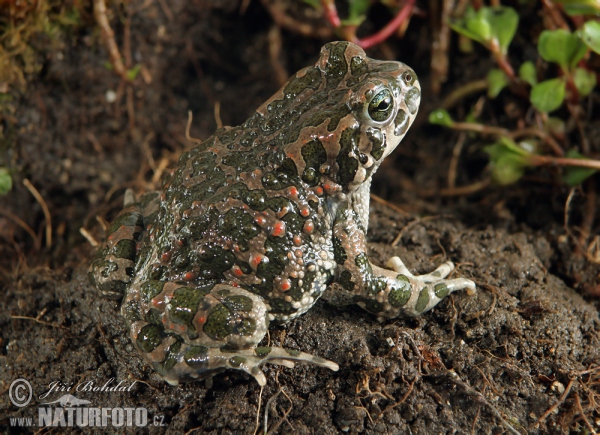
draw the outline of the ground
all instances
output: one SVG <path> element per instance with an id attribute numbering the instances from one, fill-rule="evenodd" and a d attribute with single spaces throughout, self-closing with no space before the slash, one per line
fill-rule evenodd
<path id="1" fill-rule="evenodd" d="M 0 426 L 5 434 L 24 430 L 11 425 L 10 417 L 36 417 L 39 403 L 58 399 L 62 392 L 39 398 L 56 380 L 67 386 L 124 381 L 130 392 L 74 392 L 97 407 L 147 408 L 151 425 L 142 430 L 151 433 L 359 433 L 380 434 L 483 433 L 588 433 L 600 430 L 599 391 L 600 346 L 597 286 L 600 266 L 581 254 L 563 223 L 568 190 L 535 174 L 508 188 L 490 187 L 468 196 L 441 196 L 457 136 L 427 123 L 428 113 L 442 101 L 430 91 L 428 22 L 415 18 L 403 40 L 394 38 L 369 52 L 372 57 L 400 59 L 417 70 L 424 90 L 420 115 L 405 140 L 374 177 L 373 193 L 382 200 L 372 201 L 369 235 L 371 260 L 382 266 L 391 255 L 399 255 L 414 273 L 427 273 L 449 258 L 458 265 L 457 275 L 473 279 L 479 287 L 475 296 L 457 292 L 420 318 L 381 321 L 356 306 L 346 305 L 334 287 L 304 316 L 286 325 L 270 328 L 270 343 L 306 351 L 339 363 L 339 372 L 299 364 L 294 368 L 264 366 L 268 382 L 264 390 L 244 373 L 226 372 L 216 377 L 210 390 L 201 382 L 171 387 L 143 363 L 132 347 L 116 301 L 101 299 L 86 279 L 87 268 L 94 249 L 79 229 L 98 241 L 104 232 L 96 217 L 109 220 L 118 212 L 125 188 L 150 189 L 166 165 L 191 144 L 184 139 L 188 110 L 193 111 L 192 137 L 207 138 L 216 127 L 215 112 L 225 125 L 237 125 L 277 89 L 282 77 L 314 62 L 325 39 L 311 39 L 277 27 L 263 5 L 255 0 L 241 13 L 239 2 L 181 1 L 132 2 L 127 9 L 112 5 L 119 15 L 112 23 L 119 44 L 130 48 L 129 66 L 143 65 L 133 84 L 127 85 L 105 64 L 109 59 L 90 7 L 82 9 L 81 23 L 39 56 L 42 67 L 12 99 L 3 116 L 2 165 L 12 169 L 14 188 L 2 200 L 0 219 L 0 287 L 5 295 L 0 301 Z M 446 90 L 484 75 L 492 62 L 484 51 L 477 51 L 452 64 Z M 457 183 L 473 183 L 485 170 L 484 154 L 469 149 L 459 161 Z M 17 378 L 29 380 L 35 394 L 31 405 L 19 409 L 9 399 L 10 384 Z M 599 120 L 585 125 L 593 149 L 599 149 Z M 48 205 L 53 240 L 47 240 L 45 215 L 40 203 Z M 26 179 L 37 189 L 43 201 L 36 200 L 23 184 Z M 32 229 L 29 235 L 13 217 Z M 40 430 L 64 433 L 64 427 Z"/>

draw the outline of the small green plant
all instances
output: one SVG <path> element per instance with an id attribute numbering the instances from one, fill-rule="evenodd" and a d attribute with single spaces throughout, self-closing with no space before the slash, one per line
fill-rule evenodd
<path id="1" fill-rule="evenodd" d="M 12 188 L 12 178 L 7 168 L 1 167 L 0 168 L 0 195 L 6 195 Z"/>
<path id="2" fill-rule="evenodd" d="M 567 121 L 549 117 L 548 113 L 555 111 L 566 103 L 572 113 L 582 113 L 574 108 L 581 104 L 581 100 L 596 88 L 596 74 L 587 63 L 591 51 L 600 54 L 600 23 L 592 20 L 583 23 L 579 29 L 572 31 L 561 29 L 541 31 L 536 48 L 540 57 L 550 67 L 540 71 L 532 60 L 521 63 L 516 73 L 508 57 L 509 47 L 518 28 L 519 16 L 513 8 L 500 6 L 495 7 L 467 8 L 463 16 L 450 23 L 451 28 L 461 35 L 481 44 L 489 50 L 499 67 L 488 72 L 486 79 L 489 98 L 496 98 L 504 89 L 508 89 L 516 95 L 527 98 L 532 106 L 540 115 L 536 118 L 538 122 L 513 132 L 506 129 L 484 125 L 476 122 L 455 122 L 448 112 L 442 109 L 432 112 L 429 119 L 431 123 L 458 130 L 467 130 L 497 137 L 496 142 L 483 148 L 490 158 L 491 177 L 496 183 L 504 185 L 518 181 L 528 168 L 546 165 L 556 165 L 564 167 L 563 180 L 567 185 L 578 185 L 600 169 L 600 161 L 591 159 L 574 149 L 564 149 L 553 136 L 556 124 L 565 126 Z M 573 11 L 599 6 L 594 2 L 570 2 Z M 521 125 L 527 125 L 527 120 L 522 120 Z"/>

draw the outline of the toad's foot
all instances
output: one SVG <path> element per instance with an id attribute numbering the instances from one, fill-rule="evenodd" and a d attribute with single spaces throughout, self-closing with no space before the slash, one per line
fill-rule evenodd
<path id="1" fill-rule="evenodd" d="M 414 316 L 433 308 L 442 299 L 451 293 L 460 290 L 466 290 L 467 294 L 471 296 L 475 295 L 476 291 L 476 286 L 474 282 L 465 278 L 459 278 L 448 280 L 444 279 L 453 271 L 455 267 L 453 263 L 449 261 L 442 264 L 433 271 L 427 274 L 415 276 L 410 272 L 399 257 L 395 256 L 388 260 L 386 265 L 397 273 L 405 276 L 408 280 L 417 285 L 416 288 L 420 288 Z"/>
<path id="2" fill-rule="evenodd" d="M 266 385 L 266 378 L 259 365 L 265 363 L 281 365 L 290 368 L 294 368 L 294 361 L 309 363 L 336 371 L 340 368 L 336 363 L 301 351 L 276 347 L 259 347 L 252 349 L 242 349 L 204 348 L 202 354 L 195 357 L 190 358 L 191 346 L 185 354 L 187 358 L 185 362 L 177 363 L 167 372 L 161 373 L 167 382 L 172 385 L 178 385 L 179 381 L 201 379 L 206 378 L 226 369 L 235 369 L 244 371 L 254 377 L 260 386 Z M 203 367 L 196 367 L 197 370 L 193 370 L 194 364 L 194 359 Z M 156 366 L 159 373 L 161 366 Z"/>

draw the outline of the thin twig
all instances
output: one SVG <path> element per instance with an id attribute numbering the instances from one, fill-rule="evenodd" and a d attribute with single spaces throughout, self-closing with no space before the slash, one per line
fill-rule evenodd
<path id="1" fill-rule="evenodd" d="M 46 245 L 49 249 L 52 243 L 52 221 L 50 212 L 45 201 L 39 192 L 31 183 L 28 179 L 24 179 L 23 183 L 35 198 L 40 205 L 44 214 L 46 222 Z"/>
<path id="2" fill-rule="evenodd" d="M 92 247 L 96 247 L 100 244 L 85 228 L 81 227 L 79 231 L 82 236 L 89 242 Z"/>
<path id="3" fill-rule="evenodd" d="M 538 426 L 557 408 L 564 402 L 570 392 L 571 389 L 576 378 L 574 377 L 570 379 L 570 380 L 564 392 L 556 403 L 546 410 L 542 416 L 536 421 L 536 426 Z"/>
<path id="4" fill-rule="evenodd" d="M 262 396 L 264 388 L 264 386 L 261 386 L 258 398 L 258 407 L 256 417 L 256 422 L 255 429 L 252 435 L 256 435 L 257 432 L 259 428 L 260 420 L 260 413 L 262 402 Z"/>
<path id="5" fill-rule="evenodd" d="M 16 319 L 31 320 L 37 323 L 52 327 L 66 329 L 62 324 L 56 324 L 48 322 L 43 321 L 37 318 L 35 318 L 28 316 L 11 315 L 10 317 L 13 319 Z"/>
<path id="6" fill-rule="evenodd" d="M 104 0 L 93 0 L 94 11 L 94 15 L 101 30 L 102 38 L 109 53 L 110 60 L 116 73 L 124 80 L 127 80 L 126 71 L 117 45 L 114 36 L 114 32 L 111 27 L 108 19 L 106 5 Z"/>
<path id="7" fill-rule="evenodd" d="M 576 404 L 580 414 L 591 434 L 592 435 L 597 435 L 597 433 L 592 426 L 585 415 L 585 414 L 582 408 L 579 396 L 576 392 L 574 395 Z"/>
<path id="8" fill-rule="evenodd" d="M 191 137 L 190 133 L 190 129 L 192 122 L 193 115 L 192 114 L 192 110 L 188 111 L 188 121 L 186 127 L 185 136 L 187 140 L 193 143 L 200 144 L 202 143 L 202 140 Z"/>
<path id="9" fill-rule="evenodd" d="M 0 214 L 11 220 L 27 232 L 33 239 L 35 248 L 39 251 L 41 246 L 41 242 L 39 238 L 36 233 L 32 230 L 30 226 L 17 216 L 7 210 L 0 209 Z"/>
<path id="10" fill-rule="evenodd" d="M 521 433 L 514 428 L 501 414 L 498 409 L 488 402 L 485 396 L 471 387 L 459 378 L 457 373 L 448 371 L 443 373 L 434 375 L 428 375 L 437 378 L 443 378 L 447 379 L 462 389 L 464 393 L 477 399 L 478 403 L 485 405 L 502 424 L 506 429 L 515 435 L 521 435 Z"/>
<path id="11" fill-rule="evenodd" d="M 488 89 L 488 83 L 486 79 L 475 81 L 470 82 L 448 94 L 444 99 L 440 107 L 447 110 L 453 107 L 466 97 L 471 94 L 480 92 L 484 91 Z"/>
<path id="12" fill-rule="evenodd" d="M 461 132 L 455 145 L 453 148 L 451 161 L 449 162 L 448 177 L 447 183 L 449 188 L 454 189 L 456 185 L 457 172 L 458 162 L 465 142 L 466 136 L 465 132 Z"/>
<path id="13" fill-rule="evenodd" d="M 394 210 L 395 211 L 404 215 L 410 214 L 398 206 L 377 196 L 377 195 L 370 193 L 370 197 L 373 201 L 383 205 Z"/>

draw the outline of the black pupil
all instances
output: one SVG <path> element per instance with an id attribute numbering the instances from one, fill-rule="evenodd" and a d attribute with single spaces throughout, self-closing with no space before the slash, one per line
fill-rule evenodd
<path id="1" fill-rule="evenodd" d="M 378 110 L 383 111 L 387 110 L 391 103 L 391 98 L 390 96 L 386 96 L 383 100 L 380 101 L 377 107 Z"/>
<path id="2" fill-rule="evenodd" d="M 412 76 L 408 73 L 406 73 L 404 78 L 406 83 L 408 83 L 412 82 Z"/>

